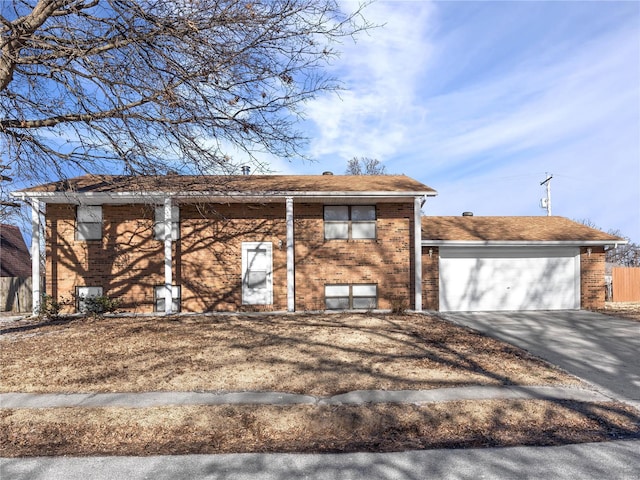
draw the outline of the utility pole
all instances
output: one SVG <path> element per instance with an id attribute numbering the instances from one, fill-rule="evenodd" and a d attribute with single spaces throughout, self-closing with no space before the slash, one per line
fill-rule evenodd
<path id="1" fill-rule="evenodd" d="M 550 182 L 554 175 L 545 172 L 546 177 L 548 177 L 544 181 L 540 183 L 541 186 L 546 184 L 546 198 L 541 199 L 541 207 L 546 208 L 547 216 L 552 216 L 551 209 L 551 191 Z"/>

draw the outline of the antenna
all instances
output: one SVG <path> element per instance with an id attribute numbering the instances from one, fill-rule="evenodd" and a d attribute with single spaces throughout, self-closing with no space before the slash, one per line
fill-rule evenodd
<path id="1" fill-rule="evenodd" d="M 546 198 L 541 199 L 541 207 L 546 208 L 547 212 L 547 216 L 552 216 L 551 209 L 551 191 L 550 182 L 554 175 L 545 172 L 546 177 L 548 177 L 544 181 L 540 183 L 541 186 L 546 184 Z"/>

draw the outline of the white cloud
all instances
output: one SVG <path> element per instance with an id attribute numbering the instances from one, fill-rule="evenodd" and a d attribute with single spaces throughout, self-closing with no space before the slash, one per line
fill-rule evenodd
<path id="1" fill-rule="evenodd" d="M 407 139 L 408 124 L 404 120 L 415 116 L 420 77 L 431 48 L 426 39 L 425 31 L 429 24 L 429 16 L 432 9 L 429 3 L 413 3 L 379 2 L 367 7 L 364 13 L 370 22 L 382 26 L 358 37 L 356 44 L 344 44 L 343 52 L 335 67 L 335 72 L 348 88 L 338 96 L 324 96 L 309 103 L 306 112 L 309 119 L 315 126 L 316 134 L 310 148 L 310 153 L 313 157 L 336 156 L 342 160 L 355 156 L 367 156 L 383 159 L 394 154 Z"/>

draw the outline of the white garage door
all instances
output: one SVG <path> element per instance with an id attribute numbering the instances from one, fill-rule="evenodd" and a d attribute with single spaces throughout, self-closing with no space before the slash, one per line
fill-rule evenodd
<path id="1" fill-rule="evenodd" d="M 580 304 L 580 264 L 579 249 L 572 247 L 550 248 L 490 247 L 468 248 L 440 247 L 439 273 L 440 277 L 440 311 L 497 311 L 578 309 Z"/>

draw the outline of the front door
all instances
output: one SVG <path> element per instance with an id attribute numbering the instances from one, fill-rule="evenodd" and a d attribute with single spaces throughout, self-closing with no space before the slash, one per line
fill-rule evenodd
<path id="1" fill-rule="evenodd" d="M 269 305 L 273 303 L 272 260 L 272 244 L 269 242 L 242 242 L 242 301 L 243 305 Z"/>

